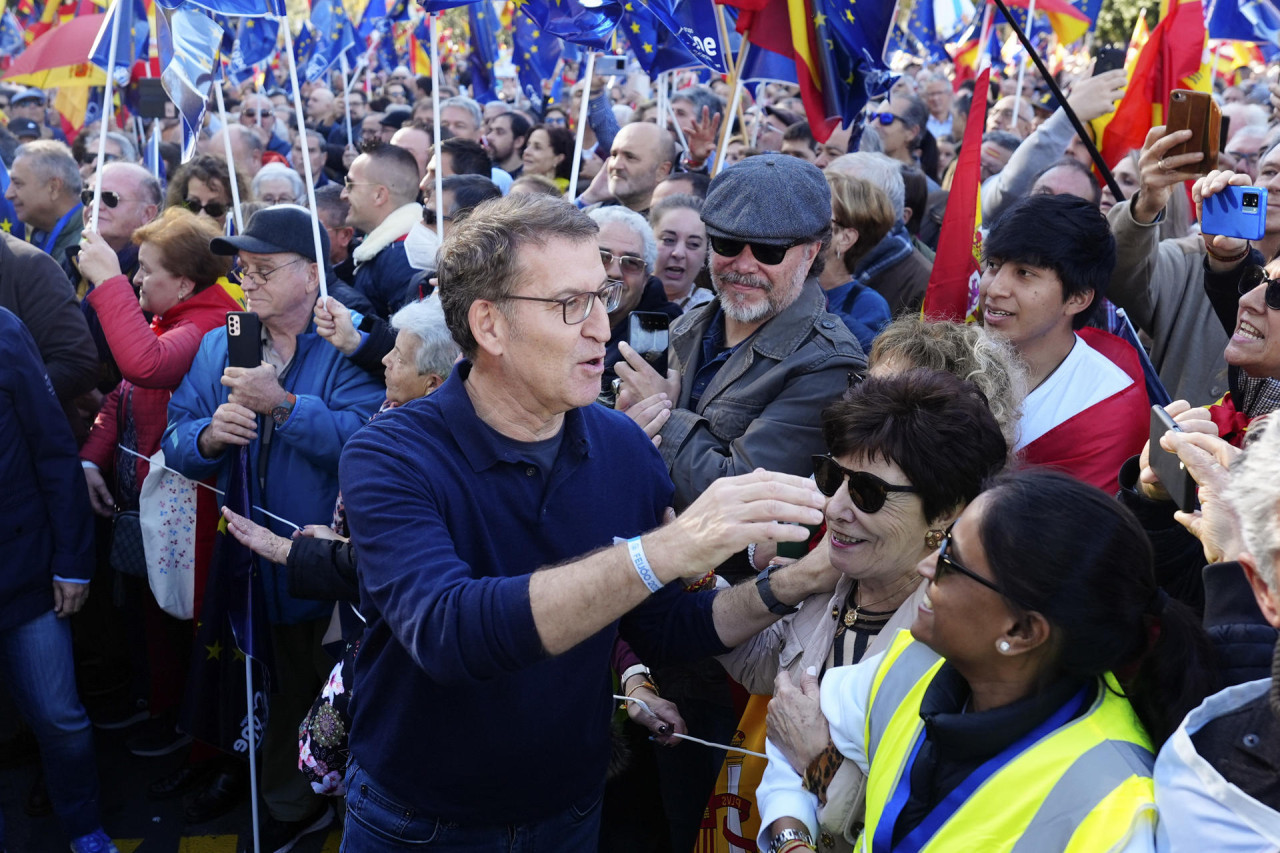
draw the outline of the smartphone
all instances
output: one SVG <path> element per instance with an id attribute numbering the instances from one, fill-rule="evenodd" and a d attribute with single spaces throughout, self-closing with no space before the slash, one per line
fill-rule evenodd
<path id="1" fill-rule="evenodd" d="M 596 75 L 608 75 L 617 76 L 624 75 L 627 70 L 627 57 L 623 56 L 607 54 L 601 54 L 596 57 L 593 73 Z"/>
<path id="2" fill-rule="evenodd" d="M 1183 171 L 1191 172 L 1202 176 L 1217 168 L 1221 137 L 1221 116 L 1219 108 L 1208 93 L 1178 89 L 1171 92 L 1165 115 L 1166 134 L 1188 129 L 1192 131 L 1191 139 L 1171 149 L 1165 156 L 1170 157 L 1197 152 L 1204 154 L 1200 162 L 1182 167 Z"/>
<path id="3" fill-rule="evenodd" d="M 1229 186 L 1220 192 L 1206 198 L 1202 204 L 1202 214 L 1201 231 L 1207 235 L 1218 235 L 1249 240 L 1260 240 L 1265 232 L 1268 190 L 1260 187 Z"/>
<path id="4" fill-rule="evenodd" d="M 670 317 L 664 313 L 634 311 L 629 316 L 629 326 L 628 343 L 638 353 L 665 379 L 667 369 L 667 353 L 669 345 L 669 331 Z"/>
<path id="5" fill-rule="evenodd" d="M 1168 430 L 1183 431 L 1161 405 L 1153 405 L 1151 409 L 1149 462 L 1151 467 L 1158 477 L 1178 508 L 1186 512 L 1192 512 L 1200 507 L 1196 494 L 1196 484 L 1190 473 L 1176 454 L 1163 449 L 1158 441 Z"/>
<path id="6" fill-rule="evenodd" d="M 1105 72 L 1125 68 L 1127 50 L 1113 47 L 1105 47 L 1097 50 L 1092 75 L 1097 76 Z"/>
<path id="7" fill-rule="evenodd" d="M 262 364 L 261 325 L 258 314 L 250 312 L 228 312 L 226 316 L 226 324 L 228 344 L 228 362 L 231 367 L 253 368 Z"/>

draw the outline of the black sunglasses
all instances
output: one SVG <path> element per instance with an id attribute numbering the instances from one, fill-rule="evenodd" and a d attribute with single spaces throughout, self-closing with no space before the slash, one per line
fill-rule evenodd
<path id="1" fill-rule="evenodd" d="M 188 198 L 183 203 L 184 207 L 193 213 L 197 215 L 203 211 L 213 218 L 219 218 L 226 212 L 228 208 L 226 204 L 216 201 L 211 201 L 207 203 L 203 203 L 199 200 L 194 198 Z"/>
<path id="2" fill-rule="evenodd" d="M 103 191 L 100 195 L 102 204 L 109 208 L 115 208 L 120 204 L 121 199 L 118 193 L 107 191 Z M 94 190 L 82 190 L 80 197 L 82 204 L 87 207 L 92 205 L 94 196 Z"/>
<path id="3" fill-rule="evenodd" d="M 936 563 L 934 582 L 940 581 L 947 573 L 952 571 L 965 576 L 995 592 L 1026 610 L 1034 610 L 1009 594 L 998 585 L 964 566 L 948 553 L 950 549 L 953 527 L 948 527 L 941 543 Z"/>
<path id="4" fill-rule="evenodd" d="M 878 512 L 884 505 L 889 492 L 915 493 L 919 490 L 915 487 L 890 484 L 869 473 L 849 470 L 838 464 L 832 457 L 825 455 L 812 456 L 816 484 L 821 492 L 828 497 L 834 497 L 847 478 L 850 497 L 854 505 L 861 511 L 869 514 Z"/>
<path id="5" fill-rule="evenodd" d="M 714 252 L 723 257 L 737 257 L 746 246 L 750 246 L 753 257 L 759 262 L 765 265 L 773 266 L 781 263 L 790 249 L 807 241 L 801 240 L 781 245 L 764 244 L 714 236 L 709 236 L 709 242 Z"/>
<path id="6" fill-rule="evenodd" d="M 1280 311 L 1280 279 L 1270 278 L 1262 267 L 1250 266 L 1244 270 L 1239 286 L 1239 292 L 1242 296 L 1250 292 L 1260 285 L 1265 284 L 1266 288 L 1264 294 L 1265 302 L 1268 308 Z"/>

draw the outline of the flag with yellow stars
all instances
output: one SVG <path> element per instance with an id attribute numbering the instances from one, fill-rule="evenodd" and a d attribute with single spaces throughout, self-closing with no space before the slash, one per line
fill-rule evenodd
<path id="1" fill-rule="evenodd" d="M 595 50 L 611 50 L 610 38 L 622 13 L 622 5 L 614 0 L 588 0 L 592 5 L 576 0 L 514 0 L 516 6 L 533 20 L 543 31 L 567 41 Z"/>
<path id="2" fill-rule="evenodd" d="M 670 32 L 696 61 L 718 73 L 727 74 L 729 70 L 724 58 L 725 46 L 721 45 L 715 16 L 713 0 L 631 0 L 643 4 L 664 28 Z"/>
<path id="3" fill-rule="evenodd" d="M 698 59 L 688 51 L 682 41 L 676 38 L 660 21 L 649 6 L 636 0 L 629 0 L 624 5 L 624 10 L 618 26 L 619 37 L 624 39 L 644 71 L 652 78 L 668 70 L 691 67 L 701 64 Z"/>
<path id="4" fill-rule="evenodd" d="M 241 18 L 235 30 L 235 37 L 226 71 L 228 77 L 238 84 L 248 80 L 255 72 L 255 64 L 269 62 L 276 53 L 279 34 L 279 20 L 270 18 Z"/>
<path id="5" fill-rule="evenodd" d="M 197 131 L 201 126 L 216 68 L 219 63 L 224 28 L 198 10 L 191 8 L 171 9 L 159 6 L 156 17 L 158 48 L 162 83 L 169 97 L 178 108 L 183 120 L 183 161 L 194 154 Z"/>
<path id="6" fill-rule="evenodd" d="M 543 86 L 554 75 L 557 63 L 562 53 L 562 43 L 560 39 L 543 31 L 529 16 L 515 13 L 512 17 L 512 62 L 517 71 L 518 79 L 522 91 L 534 104 L 541 104 L 546 96 Z"/>
<path id="7" fill-rule="evenodd" d="M 25 227 L 22 222 L 18 220 L 14 206 L 5 196 L 10 184 L 8 169 L 0 159 L 0 229 L 20 239 L 25 238 Z"/>
<path id="8" fill-rule="evenodd" d="M 470 51 L 467 59 L 471 77 L 472 97 L 481 104 L 499 100 L 495 87 L 496 80 L 494 68 L 499 56 L 496 32 L 499 24 L 498 16 L 491 3 L 483 2 L 469 5 Z"/>
<path id="9" fill-rule="evenodd" d="M 235 16 L 268 16 L 283 17 L 288 15 L 285 0 L 155 0 L 157 6 L 169 9 L 176 9 L 193 6 L 202 8 L 211 12 Z"/>
<path id="10" fill-rule="evenodd" d="M 115 85 L 122 87 L 128 85 L 134 63 L 139 59 L 147 59 L 149 51 L 149 28 L 144 0 L 119 0 L 110 7 L 88 60 L 104 70 L 108 70 L 110 42 L 116 16 L 120 16 L 114 76 Z"/>
<path id="11" fill-rule="evenodd" d="M 354 29 L 340 0 L 314 0 L 310 18 L 312 29 L 318 34 L 316 46 L 303 70 L 303 75 L 307 81 L 313 82 L 322 78 L 343 53 L 348 54 L 348 63 L 354 66 L 356 55 L 360 52 L 356 42 Z"/>
<path id="12" fill-rule="evenodd" d="M 254 748 L 259 748 L 266 723 L 271 665 L 270 629 L 266 618 L 261 576 L 253 553 L 230 534 L 224 518 L 220 520 L 197 624 L 197 631 L 179 727 L 196 738 L 234 755 L 247 756 L 251 736 Z M 248 448 L 237 449 L 225 495 L 227 508 L 252 519 L 247 470 Z M 246 679 L 246 666 L 253 676 L 253 711 L 250 715 Z"/>

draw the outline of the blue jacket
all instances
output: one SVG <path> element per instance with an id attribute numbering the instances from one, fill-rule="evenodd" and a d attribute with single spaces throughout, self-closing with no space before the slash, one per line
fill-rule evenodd
<path id="1" fill-rule="evenodd" d="M 265 460 L 263 454 L 266 416 L 259 416 L 258 437 L 249 446 L 250 494 L 252 503 L 298 525 L 331 522 L 338 490 L 337 467 L 343 445 L 369 418 L 385 397 L 385 387 L 310 329 L 297 338 L 297 353 L 281 381 L 283 388 L 297 396 L 297 403 L 283 427 L 273 427 Z M 225 327 L 210 331 L 203 339 L 189 371 L 169 402 L 169 420 L 162 443 L 167 465 L 195 480 L 217 475 L 219 487 L 225 490 L 232 454 L 227 452 L 214 459 L 206 459 L 197 448 L 198 435 L 210 424 L 214 411 L 228 400 L 229 390 L 219 382 L 228 363 Z M 288 624 L 325 617 L 333 609 L 329 603 L 299 600 L 289 596 L 286 568 L 260 559 L 270 622 Z M 288 538 L 292 528 L 257 513 L 253 520 Z"/>
<path id="2" fill-rule="evenodd" d="M 352 284 L 356 290 L 360 291 L 373 305 L 376 313 L 384 319 L 388 319 L 404 304 L 410 281 L 417 271 L 409 262 L 406 252 L 404 239 L 391 242 L 371 259 L 356 266 Z"/>
<path id="3" fill-rule="evenodd" d="M 52 579 L 89 580 L 93 571 L 93 519 L 84 478 L 70 426 L 57 399 L 32 336 L 15 314 L 0 306 L 0 484 L 0 552 L 0 633 L 26 623 L 53 608 Z"/>
<path id="4" fill-rule="evenodd" d="M 714 593 L 687 594 L 677 583 L 659 591 L 621 620 L 557 657 L 547 656 L 535 628 L 529 595 L 529 575 L 657 527 L 673 491 L 653 443 L 626 416 L 595 404 L 566 412 L 561 445 L 549 475 L 516 443 L 503 439 L 477 416 L 464 385 L 471 365 L 463 362 L 436 393 L 383 413 L 350 442 L 341 460 L 342 491 L 359 560 L 360 611 L 368 621 L 357 665 L 350 747 L 355 760 L 397 803 L 460 823 L 517 823 L 547 817 L 601 790 L 610 751 L 609 723 L 614 707 L 609 655 L 619 630 L 645 662 L 723 652 L 710 617 Z"/>
<path id="5" fill-rule="evenodd" d="M 838 315 L 857 339 L 864 353 L 869 354 L 873 340 L 893 318 L 887 299 L 868 286 L 851 279 L 845 284 L 826 292 L 829 312 Z"/>

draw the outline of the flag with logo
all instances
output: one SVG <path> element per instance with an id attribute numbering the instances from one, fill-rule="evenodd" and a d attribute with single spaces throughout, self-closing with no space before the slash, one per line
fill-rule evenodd
<path id="1" fill-rule="evenodd" d="M 160 4 L 156 15 L 157 37 L 162 83 L 169 97 L 179 109 L 183 123 L 183 162 L 194 154 L 197 131 L 202 125 L 207 99 L 218 67 L 224 29 L 207 15 L 191 8 L 172 9 Z"/>
<path id="2" fill-rule="evenodd" d="M 339 0 L 314 0 L 311 11 L 310 21 L 312 30 L 318 34 L 316 45 L 302 71 L 302 76 L 311 83 L 322 78 L 338 59 L 341 54 L 348 54 L 348 64 L 354 64 L 358 50 L 354 29 L 347 17 L 345 9 Z"/>
<path id="3" fill-rule="evenodd" d="M 729 70 L 724 59 L 725 47 L 721 45 L 716 20 L 713 0 L 636 0 L 649 10 L 657 21 L 670 32 L 696 61 L 718 73 L 727 74 Z"/>
<path id="4" fill-rule="evenodd" d="M 235 30 L 236 34 L 227 68 L 227 76 L 238 84 L 252 77 L 255 72 L 255 65 L 268 62 L 276 53 L 279 35 L 279 20 L 272 18 L 261 19 L 250 17 L 241 18 Z"/>

